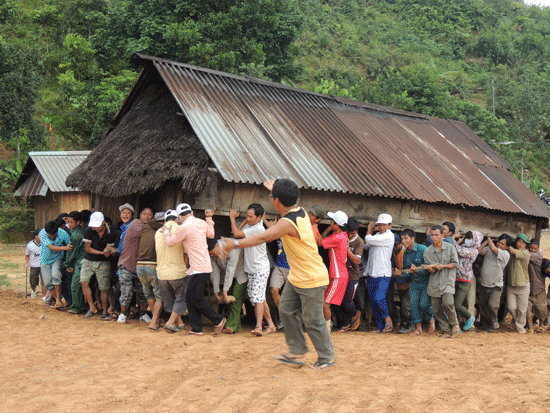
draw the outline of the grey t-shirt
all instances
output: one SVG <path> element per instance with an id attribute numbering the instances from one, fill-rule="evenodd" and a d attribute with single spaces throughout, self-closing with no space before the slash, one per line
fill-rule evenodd
<path id="1" fill-rule="evenodd" d="M 483 250 L 484 258 L 481 269 L 480 284 L 485 287 L 489 288 L 498 287 L 503 288 L 503 272 L 510 258 L 510 253 L 506 250 L 498 249 L 498 255 L 495 255 L 488 246 L 485 246 Z"/>

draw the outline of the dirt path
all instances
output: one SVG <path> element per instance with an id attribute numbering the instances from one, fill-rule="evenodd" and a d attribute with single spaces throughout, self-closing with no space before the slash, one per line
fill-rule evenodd
<path id="1" fill-rule="evenodd" d="M 4 289 L 0 293 L 0 364 L 2 371 L 0 394 L 1 412 L 211 412 L 400 412 L 550 412 L 550 365 L 550 333 L 531 335 L 515 334 L 509 322 L 497 334 L 464 333 L 451 340 L 426 335 L 418 338 L 394 334 L 382 335 L 364 332 L 331 334 L 337 354 L 337 365 L 322 372 L 308 368 L 316 361 L 314 352 L 308 354 L 306 367 L 298 369 L 277 363 L 272 357 L 286 350 L 284 334 L 277 333 L 258 339 L 247 333 L 230 336 L 211 337 L 211 327 L 203 337 L 191 337 L 148 330 L 140 322 L 132 320 L 125 325 L 93 319 L 87 320 L 45 307 L 40 300 L 31 300 Z M 0 253 L 0 263 L 8 262 L 11 256 Z"/>

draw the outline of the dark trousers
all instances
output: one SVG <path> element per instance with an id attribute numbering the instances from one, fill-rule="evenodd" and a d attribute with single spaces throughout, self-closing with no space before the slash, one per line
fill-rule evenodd
<path id="1" fill-rule="evenodd" d="M 186 300 L 188 307 L 189 318 L 191 326 L 192 332 L 202 332 L 201 315 L 203 315 L 216 325 L 220 324 L 224 318 L 214 310 L 204 299 L 204 291 L 207 283 L 210 278 L 210 273 L 198 273 L 189 276 L 189 283 L 186 296 Z"/>
<path id="2" fill-rule="evenodd" d="M 480 320 L 484 329 L 489 329 L 494 328 L 494 326 L 498 321 L 498 314 L 500 303 L 502 288 L 498 287 L 485 287 L 479 284 L 478 285 L 479 308 L 480 312 Z"/>
<path id="3" fill-rule="evenodd" d="M 335 306 L 338 325 L 339 328 L 351 325 L 351 318 L 355 316 L 357 312 L 355 304 L 353 299 L 355 294 L 358 282 L 357 280 L 349 280 L 347 286 L 346 291 L 340 306 Z"/>

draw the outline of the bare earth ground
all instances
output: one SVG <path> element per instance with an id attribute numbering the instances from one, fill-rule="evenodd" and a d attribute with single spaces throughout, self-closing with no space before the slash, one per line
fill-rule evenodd
<path id="1" fill-rule="evenodd" d="M 509 320 L 497 334 L 464 333 L 451 340 L 432 336 L 412 337 L 394 334 L 382 335 L 364 332 L 332 334 L 338 364 L 321 372 L 308 368 L 317 360 L 313 351 L 308 354 L 305 368 L 293 368 L 276 362 L 272 357 L 287 350 L 283 333 L 256 338 L 247 333 L 230 336 L 211 337 L 212 326 L 208 326 L 204 337 L 192 337 L 151 331 L 134 319 L 125 325 L 93 319 L 87 320 L 45 307 L 39 299 L 31 300 L 13 291 L 24 292 L 23 266 L 22 249 L 4 247 L 0 252 L 0 268 L 12 263 L 20 264 L 18 268 L 0 269 L 0 275 L 7 274 L 13 281 L 10 290 L 0 290 L 0 367 L 2 371 L 0 385 L 1 412 L 266 412 L 348 412 L 365 411 L 388 412 L 550 412 L 550 333 L 523 335 L 515 334 Z M 550 252 L 550 244 L 544 243 L 543 248 Z"/>

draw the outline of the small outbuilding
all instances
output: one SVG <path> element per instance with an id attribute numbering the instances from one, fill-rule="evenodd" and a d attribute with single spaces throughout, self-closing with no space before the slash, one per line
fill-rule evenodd
<path id="1" fill-rule="evenodd" d="M 231 207 L 243 212 L 250 203 L 259 202 L 274 214 L 262 182 L 268 179 L 291 178 L 302 188 L 300 204 L 305 207 L 320 204 L 328 210 L 342 210 L 364 222 L 374 219 L 382 212 L 393 214 L 395 229 L 409 227 L 423 233 L 428 225 L 452 220 L 460 231 L 475 229 L 496 234 L 524 232 L 533 237 L 548 226 L 549 208 L 511 173 L 511 168 L 493 149 L 462 122 L 436 118 L 352 100 L 324 95 L 254 78 L 238 76 L 136 53 L 131 62 L 144 66 L 127 97 L 97 147 L 67 178 L 66 184 L 95 194 L 92 207 L 116 213 L 116 205 L 129 200 L 134 206 L 151 205 L 162 211 L 186 200 L 197 210 L 214 209 L 217 216 L 227 216 Z"/>
<path id="2" fill-rule="evenodd" d="M 89 209 L 91 197 L 90 192 L 82 191 L 75 187 L 68 187 L 65 182 L 70 173 L 89 155 L 90 151 L 46 151 L 42 152 L 29 152 L 29 157 L 15 186 L 14 196 L 30 200 L 31 205 L 35 211 L 34 228 L 42 228 L 47 221 L 56 218 L 60 213 L 75 210 Z"/>

